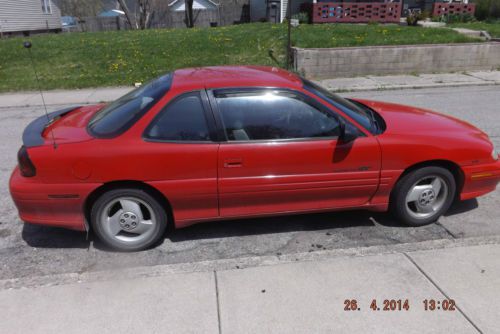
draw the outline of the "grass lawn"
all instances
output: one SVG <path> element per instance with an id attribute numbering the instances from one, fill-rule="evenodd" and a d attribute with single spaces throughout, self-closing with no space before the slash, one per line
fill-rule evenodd
<path id="1" fill-rule="evenodd" d="M 165 72 L 184 67 L 231 64 L 254 64 L 284 66 L 285 56 L 286 26 L 280 24 L 256 23 L 215 28 L 206 28 L 109 32 L 91 33 L 52 34 L 34 36 L 29 39 L 33 42 L 32 51 L 44 89 L 130 85 L 136 82 L 144 82 Z M 293 29 L 293 44 L 300 47 L 332 47 L 435 43 L 456 43 L 477 41 L 450 30 L 400 26 L 396 25 L 359 25 L 323 24 L 321 25 L 303 25 Z M 22 46 L 23 38 L 0 39 L 0 91 L 35 90 L 36 85 L 27 52 Z"/>
<path id="2" fill-rule="evenodd" d="M 483 30 L 488 32 L 492 37 L 496 38 L 500 38 L 500 20 L 489 23 L 483 22 L 461 23 L 447 25 L 454 28 L 457 27 L 470 29 L 475 30 Z"/>

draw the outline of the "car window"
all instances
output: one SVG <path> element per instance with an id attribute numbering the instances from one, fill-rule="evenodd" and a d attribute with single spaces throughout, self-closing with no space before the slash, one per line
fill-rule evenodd
<path id="1" fill-rule="evenodd" d="M 338 136 L 340 132 L 339 123 L 335 116 L 320 110 L 307 103 L 302 96 L 291 92 L 283 92 L 267 90 L 255 92 L 223 93 L 215 93 L 228 141 L 267 140 L 292 139 L 308 138 L 331 137 Z"/>
<path id="2" fill-rule="evenodd" d="M 195 92 L 181 96 L 168 104 L 152 122 L 146 131 L 146 137 L 150 139 L 170 141 L 210 141 L 209 132 L 202 103 L 199 92 Z"/>
<path id="3" fill-rule="evenodd" d="M 168 74 L 154 80 L 127 94 L 103 108 L 90 121 L 88 127 L 90 133 L 97 138 L 109 138 L 114 137 L 128 130 L 133 124 L 156 104 L 170 89 L 172 78 L 172 74 Z"/>
<path id="4" fill-rule="evenodd" d="M 325 100 L 345 113 L 351 117 L 355 120 L 362 126 L 369 131 L 375 132 L 373 121 L 373 117 L 369 110 L 358 105 L 347 99 L 345 99 L 338 95 L 333 93 L 322 87 L 306 79 L 302 78 L 303 83 L 305 89 Z"/>

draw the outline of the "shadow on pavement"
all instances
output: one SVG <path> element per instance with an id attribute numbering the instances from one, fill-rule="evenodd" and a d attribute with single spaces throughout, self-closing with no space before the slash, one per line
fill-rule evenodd
<path id="1" fill-rule="evenodd" d="M 478 200 L 475 198 L 463 201 L 458 201 L 454 202 L 450 208 L 444 215 L 446 217 L 464 213 L 475 209 L 479 207 Z"/>
<path id="2" fill-rule="evenodd" d="M 365 211 L 345 211 L 341 212 L 335 212 L 295 215 L 288 215 L 264 218 L 255 218 L 207 222 L 190 226 L 185 228 L 171 231 L 167 238 L 173 242 L 177 242 L 189 240 L 208 239 L 241 236 L 273 234 L 301 231 L 331 230 L 333 234 L 337 230 L 352 227 L 381 225 L 393 227 L 405 227 L 386 214 L 377 213 Z"/>
<path id="3" fill-rule="evenodd" d="M 355 211 L 341 211 L 322 213 L 294 215 L 287 215 L 263 218 L 256 218 L 214 221 L 197 224 L 181 229 L 171 229 L 166 238 L 172 242 L 235 237 L 244 236 L 274 234 L 304 231 L 327 231 L 334 234 L 348 228 L 364 226 L 369 227 L 380 225 L 387 228 L 402 229 L 410 228 L 395 220 L 390 214 L 359 210 Z M 24 224 L 22 237 L 29 246 L 41 248 L 88 248 L 92 242 L 96 249 L 108 251 L 114 251 L 105 246 L 94 237 L 92 231 L 89 235 L 89 240 L 86 240 L 86 234 L 82 232 L 67 230 L 59 228 L 28 224 Z M 455 203 L 445 215 L 450 216 L 463 213 L 477 208 L 479 202 L 475 199 Z M 163 238 L 150 248 L 156 247 L 162 244 L 165 239 Z"/>
<path id="4" fill-rule="evenodd" d="M 92 234 L 89 234 L 89 240 L 86 240 L 86 233 L 84 232 L 69 230 L 61 228 L 37 225 L 25 223 L 22 230 L 22 238 L 30 247 L 45 248 L 77 248 L 84 249 L 89 247 L 92 238 Z"/>

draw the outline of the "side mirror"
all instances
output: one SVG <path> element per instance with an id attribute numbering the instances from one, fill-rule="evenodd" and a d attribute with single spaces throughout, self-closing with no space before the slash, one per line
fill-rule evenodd
<path id="1" fill-rule="evenodd" d="M 357 128 L 351 124 L 350 123 L 346 123 L 343 119 L 340 119 L 340 133 L 339 140 L 343 143 L 348 143 L 353 141 L 359 136 L 359 132 Z"/>

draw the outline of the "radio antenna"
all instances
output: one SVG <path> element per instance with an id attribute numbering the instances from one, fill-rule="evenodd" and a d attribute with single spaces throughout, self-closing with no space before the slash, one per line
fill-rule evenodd
<path id="1" fill-rule="evenodd" d="M 31 51 L 32 43 L 28 41 L 24 41 L 23 45 L 28 51 L 29 56 L 35 76 L 40 95 L 41 95 L 42 101 L 44 107 L 45 113 L 47 120 L 47 126 L 50 122 L 50 119 L 48 113 L 42 89 L 40 83 L 34 60 Z M 54 135 L 53 130 L 50 131 L 51 135 L 54 149 L 57 149 L 57 146 Z"/>

